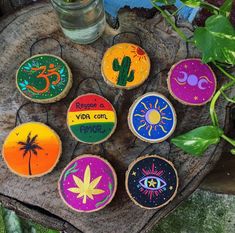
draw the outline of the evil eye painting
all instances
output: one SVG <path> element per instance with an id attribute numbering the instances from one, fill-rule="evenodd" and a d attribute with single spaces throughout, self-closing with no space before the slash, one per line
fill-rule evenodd
<path id="1" fill-rule="evenodd" d="M 154 176 L 149 176 L 142 178 L 139 182 L 139 183 L 143 188 L 154 191 L 160 190 L 160 189 L 165 187 L 166 186 L 166 182 L 162 179 L 158 177 Z"/>
<path id="2" fill-rule="evenodd" d="M 176 170 L 171 162 L 167 161 L 167 160 L 156 155 L 148 155 L 140 158 L 133 162 L 130 166 L 126 174 L 126 189 L 128 194 L 135 204 L 147 209 L 152 209 L 159 208 L 167 204 L 173 199 L 176 194 L 178 186 L 178 178 Z"/>
<path id="3" fill-rule="evenodd" d="M 176 124 L 176 116 L 175 111 L 172 105 L 167 98 L 160 94 L 155 92 L 151 92 L 144 95 L 140 97 L 134 102 L 129 111 L 128 120 L 129 127 L 133 134 L 137 136 L 141 140 L 153 143 L 161 142 L 167 139 L 174 131 Z"/>

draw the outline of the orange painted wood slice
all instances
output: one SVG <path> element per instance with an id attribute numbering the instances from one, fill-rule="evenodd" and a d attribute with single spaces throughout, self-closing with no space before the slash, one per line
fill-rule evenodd
<path id="1" fill-rule="evenodd" d="M 2 152 L 3 158 L 10 170 L 20 176 L 27 177 L 38 177 L 48 173 L 53 170 L 57 163 L 59 159 L 62 149 L 62 147 L 60 139 L 56 132 L 46 125 L 42 123 L 36 122 L 29 122 L 20 125 L 14 128 L 7 137 L 3 145 Z"/>

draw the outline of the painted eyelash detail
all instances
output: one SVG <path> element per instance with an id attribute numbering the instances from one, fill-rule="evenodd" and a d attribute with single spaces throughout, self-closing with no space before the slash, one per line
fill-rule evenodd
<path id="1" fill-rule="evenodd" d="M 139 182 L 139 184 L 144 188 L 149 190 L 156 191 L 161 189 L 166 186 L 166 182 L 161 178 L 156 176 L 149 176 L 142 178 Z"/>
<path id="2" fill-rule="evenodd" d="M 144 195 L 148 195 L 151 201 L 154 196 L 156 196 L 156 197 L 165 190 L 166 190 L 167 183 L 166 182 L 161 176 L 162 176 L 164 172 L 161 170 L 162 171 L 155 170 L 155 166 L 156 165 L 152 164 L 151 168 L 147 170 L 143 169 L 142 168 L 143 177 L 139 180 L 138 185 L 139 189 Z"/>

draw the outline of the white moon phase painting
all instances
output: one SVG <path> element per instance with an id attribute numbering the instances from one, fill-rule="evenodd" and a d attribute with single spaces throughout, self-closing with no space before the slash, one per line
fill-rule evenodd
<path id="1" fill-rule="evenodd" d="M 173 66 L 170 71 L 168 77 L 168 88 L 172 96 L 180 102 L 187 105 L 201 105 L 205 104 L 210 101 L 216 89 L 216 79 L 215 75 L 212 70 L 207 64 L 203 64 L 200 59 L 185 59 L 187 60 L 182 60 Z"/>

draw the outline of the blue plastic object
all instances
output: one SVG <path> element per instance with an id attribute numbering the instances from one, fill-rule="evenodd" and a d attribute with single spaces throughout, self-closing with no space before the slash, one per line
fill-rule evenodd
<path id="1" fill-rule="evenodd" d="M 114 17 L 116 17 L 119 10 L 120 9 L 126 6 L 127 6 L 131 8 L 140 8 L 142 7 L 148 9 L 154 8 L 153 7 L 151 3 L 151 0 L 104 0 L 105 6 L 106 11 L 111 15 Z M 185 6 L 178 12 L 179 15 L 188 20 L 190 21 L 188 22 L 192 22 L 196 15 L 199 9 L 200 8 L 192 8 Z M 182 5 L 184 5 L 181 1 L 177 0 L 175 5 L 178 9 L 182 7 Z"/>

